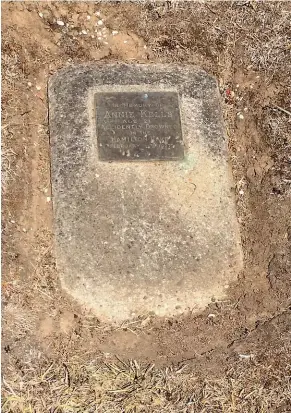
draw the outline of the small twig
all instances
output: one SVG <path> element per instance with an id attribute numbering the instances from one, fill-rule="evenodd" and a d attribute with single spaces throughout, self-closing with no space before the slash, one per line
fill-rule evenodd
<path id="1" fill-rule="evenodd" d="M 69 370 L 66 364 L 64 363 L 63 362 L 63 366 L 65 370 L 65 383 L 69 388 L 71 384 L 70 376 L 69 371 Z"/>
<path id="2" fill-rule="evenodd" d="M 43 294 L 51 300 L 53 300 L 53 298 L 51 296 L 40 289 L 36 287 L 36 290 Z"/>
<path id="3" fill-rule="evenodd" d="M 216 12 L 211 8 L 210 8 L 208 4 L 204 4 L 204 5 L 211 13 L 216 14 Z"/>
<path id="4" fill-rule="evenodd" d="M 54 365 L 54 363 L 51 363 L 51 364 L 43 374 L 41 377 L 41 379 L 43 382 L 45 378 L 48 373 L 52 368 Z"/>
<path id="5" fill-rule="evenodd" d="M 174 372 L 177 374 L 183 373 L 182 372 L 188 365 L 189 364 L 186 364 L 182 365 L 179 369 Z"/>
<path id="6" fill-rule="evenodd" d="M 4 385 L 10 390 L 11 394 L 14 394 L 12 395 L 17 396 L 13 389 L 12 388 L 6 381 L 3 376 L 2 380 Z"/>
<path id="7" fill-rule="evenodd" d="M 291 112 L 283 108 L 276 105 L 273 105 L 273 108 L 275 108 L 281 111 L 290 116 L 291 116 Z"/>

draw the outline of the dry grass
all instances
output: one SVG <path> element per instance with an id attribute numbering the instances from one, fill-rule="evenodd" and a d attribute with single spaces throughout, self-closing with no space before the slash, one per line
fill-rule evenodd
<path id="1" fill-rule="evenodd" d="M 265 140 L 267 145 L 273 152 L 274 165 L 272 170 L 273 174 L 272 178 L 273 182 L 273 193 L 282 196 L 291 196 L 291 117 L 285 109 L 280 107 L 275 106 L 271 107 L 266 107 L 264 110 L 262 120 L 262 128 L 265 132 Z"/>
<path id="2" fill-rule="evenodd" d="M 16 176 L 16 172 L 14 167 L 13 166 L 13 165 L 15 161 L 16 154 L 11 148 L 7 148 L 4 146 L 1 151 L 2 155 L 2 187 L 4 192 L 10 180 L 11 180 Z M 2 137 L 3 135 L 3 129 L 6 126 L 2 126 Z"/>
<path id="3" fill-rule="evenodd" d="M 150 2 L 142 9 L 138 20 L 129 14 L 127 25 L 138 31 L 138 32 L 161 59 L 193 62 L 201 65 L 202 57 L 204 65 L 210 67 L 216 72 L 215 66 L 224 64 L 223 54 L 230 54 L 238 65 L 243 63 L 256 70 L 264 71 L 271 78 L 281 70 L 290 70 L 290 60 L 291 54 L 290 41 L 291 37 L 290 18 L 291 11 L 289 2 L 266 1 L 264 4 L 251 1 L 217 2 L 207 2 L 203 3 L 179 1 L 163 3 L 159 2 Z"/>
<path id="4" fill-rule="evenodd" d="M 2 411 L 6 413 L 50 412 L 59 413 L 86 413 L 151 412 L 168 413 L 172 412 L 197 413 L 236 413 L 270 413 L 281 407 L 286 413 L 291 406 L 291 381 L 290 349 L 278 349 L 276 353 L 271 353 L 260 362 L 249 358 L 234 362 L 232 367 L 222 379 L 199 379 L 186 365 L 178 369 L 169 368 L 159 369 L 152 365 L 142 365 L 133 359 L 127 362 L 119 360 L 99 364 L 96 360 L 86 364 L 77 358 L 62 362 L 51 363 L 41 358 L 34 363 L 28 364 L 18 361 L 14 368 L 10 367 L 3 381 L 3 390 Z"/>
<path id="5" fill-rule="evenodd" d="M 16 105 L 14 104 L 17 94 L 15 91 L 15 83 L 17 83 L 22 76 L 22 74 L 19 68 L 20 64 L 19 58 L 15 52 L 5 53 L 2 56 L 2 68 L 3 74 L 2 85 L 4 92 L 2 96 L 3 111 L 2 116 L 1 135 L 2 141 L 1 145 L 2 163 L 1 169 L 2 171 L 2 190 L 5 195 L 8 185 L 17 177 L 16 160 L 16 152 L 12 149 L 14 136 L 13 125 L 16 113 Z M 11 109 L 14 108 L 14 113 L 8 114 L 7 108 Z M 7 42 L 3 42 L 3 46 L 7 46 Z"/>

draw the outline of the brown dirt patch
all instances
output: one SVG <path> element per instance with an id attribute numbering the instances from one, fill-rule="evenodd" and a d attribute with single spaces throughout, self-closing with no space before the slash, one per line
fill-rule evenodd
<path id="1" fill-rule="evenodd" d="M 41 3 L 18 2 L 2 3 L 2 74 L 3 244 L 3 275 L 2 279 L 4 400 L 3 411 L 10 412 L 132 411 L 239 412 L 286 412 L 291 410 L 290 389 L 290 325 L 291 225 L 290 56 L 290 4 L 286 2 L 261 2 L 211 3 L 166 2 L 141 4 L 125 3 Z M 244 250 L 244 270 L 235 284 L 230 287 L 228 299 L 222 302 L 213 302 L 200 316 L 190 314 L 174 319 L 146 317 L 118 327 L 101 324 L 95 316 L 86 313 L 61 291 L 54 263 L 49 147 L 48 110 L 46 87 L 49 75 L 65 65 L 102 59 L 135 62 L 174 62 L 197 64 L 215 75 L 219 80 L 228 135 L 231 163 L 236 184 L 237 207 Z M 116 364 L 112 361 L 116 355 L 122 360 Z"/>

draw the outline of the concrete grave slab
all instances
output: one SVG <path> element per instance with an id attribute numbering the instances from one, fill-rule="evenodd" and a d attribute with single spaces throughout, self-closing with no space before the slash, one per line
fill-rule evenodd
<path id="1" fill-rule="evenodd" d="M 172 316 L 189 310 L 200 311 L 213 299 L 223 298 L 231 281 L 235 280 L 242 266 L 242 255 L 232 187 L 232 180 L 227 155 L 227 138 L 223 126 L 219 93 L 215 79 L 200 69 L 188 66 L 103 64 L 70 67 L 57 72 L 49 81 L 49 116 L 51 145 L 53 202 L 55 226 L 55 242 L 57 265 L 63 288 L 88 309 L 92 309 L 101 320 L 118 322 L 151 312 L 161 316 Z"/>

